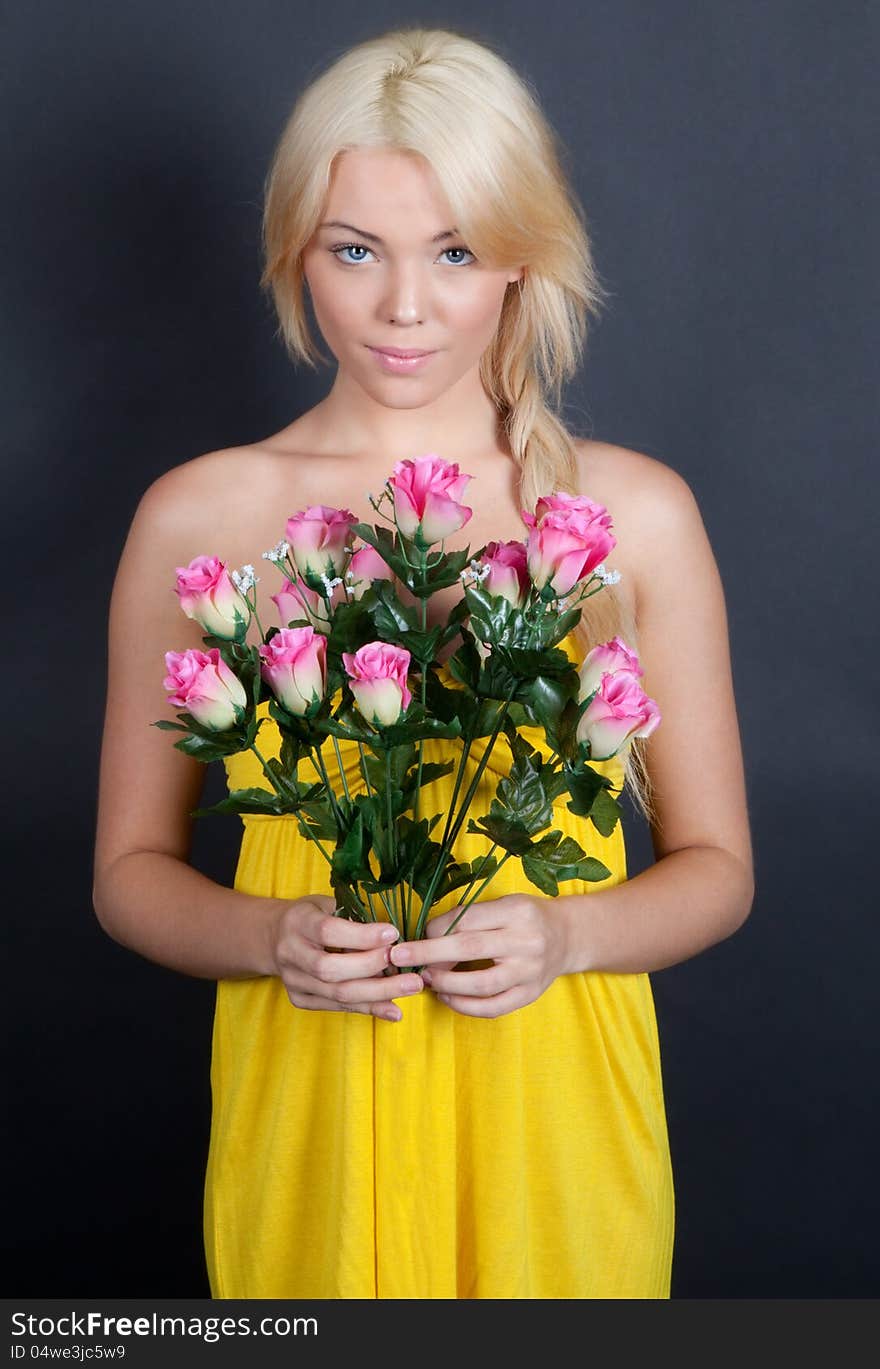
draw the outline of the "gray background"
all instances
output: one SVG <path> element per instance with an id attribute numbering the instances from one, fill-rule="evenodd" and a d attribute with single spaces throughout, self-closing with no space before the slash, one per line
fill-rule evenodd
<path id="1" fill-rule="evenodd" d="M 448 25 L 493 43 L 535 86 L 567 147 L 611 301 L 565 409 L 576 431 L 652 454 L 678 470 L 695 489 L 724 579 L 756 852 L 757 894 L 751 919 L 733 939 L 654 976 L 677 1195 L 675 1298 L 855 1298 L 877 1294 L 876 729 L 871 688 L 876 461 L 877 163 L 870 89 L 878 58 L 878 5 L 844 2 L 613 0 L 575 5 L 330 5 L 315 26 L 305 5 L 254 0 L 249 4 L 110 3 L 6 6 L 2 102 L 4 479 L 7 594 L 15 606 L 6 677 L 8 1005 L 14 1190 L 4 1234 L 14 1253 L 16 1296 L 206 1296 L 201 1243 L 201 1193 L 209 1117 L 208 1068 L 214 985 L 157 967 L 110 942 L 95 922 L 89 897 L 109 591 L 128 525 L 142 491 L 161 472 L 208 449 L 258 440 L 315 403 L 332 379 L 292 370 L 258 283 L 261 187 L 275 141 L 299 88 L 348 44 L 402 22 Z M 236 818 L 197 823 L 194 863 L 230 884 L 239 835 Z M 651 861 L 649 833 L 630 810 L 626 821 L 632 874 Z M 205 796 L 223 792 L 212 769 Z"/>

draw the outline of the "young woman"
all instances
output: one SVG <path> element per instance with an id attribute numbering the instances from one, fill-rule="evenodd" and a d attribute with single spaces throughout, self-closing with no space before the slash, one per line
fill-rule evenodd
<path id="1" fill-rule="evenodd" d="M 315 364 L 303 293 L 338 367 L 328 395 L 281 431 L 252 445 L 211 452 L 171 469 L 144 492 L 128 535 L 111 598 L 108 696 L 101 763 L 94 897 L 99 922 L 116 940 L 164 966 L 218 981 L 212 1064 L 213 1115 L 205 1194 L 205 1242 L 212 1294 L 219 1298 L 660 1298 L 670 1296 L 674 1199 L 650 972 L 682 961 L 732 934 L 748 916 L 753 896 L 751 845 L 722 586 L 694 495 L 675 470 L 644 454 L 570 435 L 550 404 L 583 355 L 587 318 L 603 300 L 582 213 L 562 173 L 556 141 L 527 86 L 491 48 L 450 31 L 402 30 L 361 44 L 342 56 L 301 94 L 280 140 L 266 188 L 265 275 L 292 358 Z M 150 723 L 170 713 L 162 684 L 164 652 L 203 646 L 203 630 L 180 612 L 172 575 L 198 555 L 219 555 L 231 568 L 256 563 L 259 622 L 279 621 L 272 598 L 284 582 L 260 553 L 278 544 L 288 516 L 313 504 L 350 509 L 373 522 L 368 502 L 398 461 L 433 452 L 469 473 L 472 518 L 445 549 L 524 538 L 523 511 L 554 490 L 589 496 L 612 514 L 619 581 L 592 598 L 568 649 L 578 657 L 616 632 L 637 652 L 662 725 L 602 767 L 651 820 L 656 863 L 628 880 L 620 824 L 607 839 L 561 804 L 555 822 L 609 866 L 610 878 L 545 898 L 507 867 L 443 942 L 453 912 L 438 911 L 427 942 L 388 944 L 387 926 L 334 919 L 326 863 L 289 818 L 246 817 L 234 890 L 221 887 L 188 864 L 191 822 L 206 772 Z M 249 751 L 227 761 L 230 788 L 266 783 Z M 461 593 L 454 587 L 429 600 L 431 623 L 443 619 Z M 433 812 L 451 802 L 451 778 L 432 785 Z M 485 812 L 498 776 L 487 772 L 473 804 Z"/>

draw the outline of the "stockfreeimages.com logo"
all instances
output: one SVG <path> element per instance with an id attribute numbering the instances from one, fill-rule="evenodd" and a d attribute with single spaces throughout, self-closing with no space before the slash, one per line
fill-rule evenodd
<path id="1" fill-rule="evenodd" d="M 225 1336 L 261 1336 L 318 1335 L 318 1326 L 316 1317 L 264 1317 L 254 1321 L 249 1317 L 200 1317 L 162 1316 L 155 1312 L 147 1316 L 110 1316 L 93 1311 L 82 1315 L 71 1312 L 58 1317 L 40 1316 L 18 1312 L 12 1314 L 12 1336 L 39 1339 L 56 1337 L 113 1338 L 159 1336 L 194 1337 L 213 1343 Z M 19 1357 L 14 1346 L 13 1358 Z M 16 1349 L 25 1350 L 23 1344 Z M 124 1355 L 124 1345 L 119 1349 Z"/>

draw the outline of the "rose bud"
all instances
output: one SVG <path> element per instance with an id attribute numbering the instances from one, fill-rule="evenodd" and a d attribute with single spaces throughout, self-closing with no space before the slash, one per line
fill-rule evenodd
<path id="1" fill-rule="evenodd" d="M 373 581 L 393 578 L 391 569 L 375 549 L 370 545 L 365 545 L 357 550 L 352 556 L 346 576 L 350 597 L 354 600 L 360 600 Z"/>
<path id="2" fill-rule="evenodd" d="M 557 493 L 538 500 L 535 516 L 522 509 L 521 516 L 530 529 L 527 546 L 527 557 L 530 576 L 537 589 L 541 589 L 549 583 L 558 598 L 565 595 L 600 564 L 617 543 L 610 530 L 612 520 L 605 507 L 582 495 L 575 496 Z"/>
<path id="3" fill-rule="evenodd" d="M 367 720 L 377 726 L 387 726 L 396 723 L 409 706 L 412 696 L 406 682 L 411 656 L 407 650 L 377 640 L 363 646 L 355 653 L 342 652 L 342 658 L 345 669 L 349 676 L 349 686 L 360 711 Z"/>
<path id="4" fill-rule="evenodd" d="M 298 575 L 295 581 L 286 580 L 284 588 L 275 595 L 269 596 L 276 605 L 282 626 L 288 627 L 292 621 L 304 619 L 318 631 L 329 634 L 330 620 L 325 599 L 321 594 L 307 586 Z M 331 607 L 336 597 L 336 588 L 330 597 Z"/>
<path id="5" fill-rule="evenodd" d="M 626 671 L 638 677 L 644 674 L 637 656 L 618 635 L 610 641 L 597 646 L 588 653 L 579 669 L 580 685 L 580 700 L 585 699 L 597 688 L 604 674 Z"/>
<path id="6" fill-rule="evenodd" d="M 549 495 L 540 497 L 536 504 L 534 516 L 523 510 L 523 519 L 530 527 L 540 522 L 546 513 L 550 511 L 562 511 L 583 513 L 591 518 L 597 511 L 605 512 L 604 508 L 587 496 L 583 495 L 573 495 L 563 492 L 555 492 Z"/>
<path id="7" fill-rule="evenodd" d="M 221 657 L 219 649 L 215 647 L 206 652 L 192 648 L 182 652 L 170 651 L 164 654 L 167 675 L 163 681 L 164 688 L 169 691 L 168 703 L 176 707 L 182 707 L 203 726 L 217 732 L 228 730 L 240 720 L 247 703 L 247 695 L 240 681 Z"/>
<path id="8" fill-rule="evenodd" d="M 297 568 L 302 576 L 311 575 L 331 579 L 342 576 L 348 557 L 346 548 L 351 536 L 351 524 L 357 520 L 350 511 L 319 505 L 309 507 L 291 516 L 287 522 L 285 536 Z"/>
<path id="9" fill-rule="evenodd" d="M 248 624 L 250 619 L 250 606 L 231 580 L 225 564 L 215 556 L 196 556 L 187 567 L 176 567 L 176 590 L 184 613 L 204 627 L 209 634 L 228 640 L 235 638 L 240 623 Z"/>
<path id="10" fill-rule="evenodd" d="M 489 595 L 505 597 L 514 607 L 520 607 L 525 603 L 530 587 L 527 559 L 526 544 L 521 541 L 510 541 L 501 543 L 495 541 L 488 543 L 481 559 L 484 566 L 488 566 L 488 574 L 482 583 Z"/>
<path id="11" fill-rule="evenodd" d="M 283 628 L 257 650 L 262 660 L 261 676 L 275 696 L 288 712 L 299 717 L 316 710 L 326 693 L 326 638 L 309 625 L 298 628 Z"/>
<path id="12" fill-rule="evenodd" d="M 648 737 L 660 723 L 661 717 L 657 704 L 645 694 L 635 675 L 628 671 L 618 671 L 613 674 L 604 674 L 591 701 L 581 717 L 577 729 L 577 740 L 589 743 L 591 760 L 606 760 L 612 757 L 634 737 Z"/>
<path id="13" fill-rule="evenodd" d="M 449 463 L 435 454 L 427 454 L 397 462 L 387 483 L 393 496 L 395 522 L 402 535 L 412 540 L 419 530 L 427 546 L 442 540 L 465 525 L 472 516 L 472 509 L 458 502 L 471 475 L 460 473 L 457 463 Z"/>

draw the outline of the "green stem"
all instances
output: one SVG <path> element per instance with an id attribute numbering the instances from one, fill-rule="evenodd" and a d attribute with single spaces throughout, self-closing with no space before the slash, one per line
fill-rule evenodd
<path id="1" fill-rule="evenodd" d="M 298 797 L 287 785 L 280 789 L 275 775 L 255 744 L 252 742 L 250 749 L 254 752 L 273 788 L 280 797 Z M 294 813 L 296 818 L 301 834 L 316 845 L 328 864 L 332 867 L 332 857 L 318 838 L 308 830 L 300 813 Z M 354 900 L 362 912 L 366 915 L 367 910 L 360 899 L 354 896 Z M 371 904 L 372 921 L 377 920 Z"/>
<path id="2" fill-rule="evenodd" d="M 251 608 L 252 615 L 256 622 L 261 639 L 265 644 L 265 635 L 256 607 L 255 603 Z"/>
<path id="3" fill-rule="evenodd" d="M 397 861 L 397 833 L 393 815 L 391 789 L 392 791 L 392 780 L 390 754 L 390 749 L 385 749 L 387 826 L 389 849 L 392 865 L 396 869 Z M 402 898 L 396 885 L 391 892 L 399 913 L 402 939 L 406 940 L 406 917 Z"/>
<path id="4" fill-rule="evenodd" d="M 475 874 L 466 888 L 462 897 L 462 901 L 465 899 L 476 882 L 480 879 L 482 871 L 494 852 L 498 844 L 496 840 L 492 845 L 488 852 L 485 853 Z"/>
<path id="5" fill-rule="evenodd" d="M 315 745 L 312 749 L 314 753 L 314 762 L 317 769 L 322 778 L 333 810 L 341 829 L 345 829 L 345 820 L 337 801 L 322 757 L 320 745 Z"/>
<path id="6" fill-rule="evenodd" d="M 255 743 L 251 743 L 250 748 L 256 756 L 262 767 L 264 772 L 276 794 L 282 798 L 299 800 L 299 793 L 291 787 L 284 778 L 276 775 L 269 765 L 268 761 L 263 757 Z"/>
<path id="7" fill-rule="evenodd" d="M 452 823 L 455 806 L 464 776 L 466 765 L 474 738 L 471 731 L 464 740 L 463 748 L 459 760 L 459 764 L 443 834 L 440 846 L 445 847 Z"/>
<path id="8" fill-rule="evenodd" d="M 499 863 L 497 869 L 489 874 L 470 899 L 463 903 L 459 912 L 443 935 L 448 935 L 455 927 L 470 905 L 474 902 L 478 900 L 483 890 L 491 881 L 503 867 L 503 866 L 513 853 L 508 851 Z"/>
<path id="9" fill-rule="evenodd" d="M 414 805 L 414 821 L 417 826 L 419 819 L 421 779 L 422 775 L 424 738 L 420 737 L 418 744 L 418 765 Z M 421 706 L 426 707 L 426 666 L 422 661 L 421 682 Z M 421 601 L 422 609 L 422 631 L 425 632 L 427 628 L 427 601 L 423 597 Z M 423 552 L 423 561 L 422 570 L 424 575 L 424 562 L 425 556 Z"/>
<path id="10" fill-rule="evenodd" d="M 436 888 L 446 867 L 453 844 L 466 815 L 471 801 L 487 764 L 502 724 L 517 686 L 515 681 L 506 699 L 504 700 L 493 730 L 448 837 L 444 839 L 432 879 L 421 909 L 414 939 L 419 939 L 422 934 L 429 910 L 432 905 Z"/>
<path id="11" fill-rule="evenodd" d="M 385 890 L 378 890 L 377 892 L 387 912 L 389 921 L 395 926 L 402 935 L 402 928 L 397 916 L 390 903 Z"/>
<path id="12" fill-rule="evenodd" d="M 347 783 L 338 742 L 338 739 L 335 734 L 331 734 L 335 751 L 340 777 L 345 795 L 346 799 L 351 803 L 351 797 Z"/>

